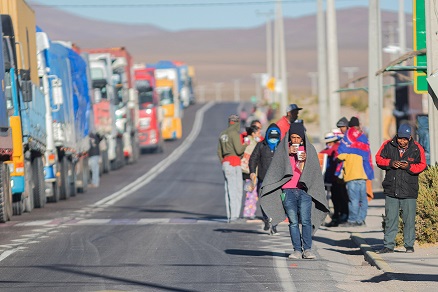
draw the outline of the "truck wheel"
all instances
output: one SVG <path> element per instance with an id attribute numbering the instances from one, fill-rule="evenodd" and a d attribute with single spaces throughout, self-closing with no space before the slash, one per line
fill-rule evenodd
<path id="1" fill-rule="evenodd" d="M 48 187 L 51 188 L 52 196 L 48 197 L 47 196 L 47 201 L 51 203 L 55 203 L 59 201 L 60 199 L 60 192 L 61 192 L 60 188 L 60 184 L 56 181 L 57 182 L 47 183 L 49 184 Z"/>
<path id="2" fill-rule="evenodd" d="M 32 176 L 34 184 L 33 196 L 34 198 L 34 204 L 35 208 L 43 208 L 46 202 L 45 187 L 44 173 L 43 166 L 42 158 L 40 157 L 36 157 L 32 160 L 31 164 L 32 170 Z"/>
<path id="3" fill-rule="evenodd" d="M 61 168 L 60 166 L 61 174 L 61 186 L 60 199 L 63 200 L 70 198 L 71 194 L 70 182 L 69 171 L 69 161 L 67 157 L 65 156 L 64 155 L 61 161 Z"/>
<path id="4" fill-rule="evenodd" d="M 31 163 L 28 159 L 25 162 L 25 172 L 29 174 L 30 175 L 26 175 L 25 180 L 25 193 L 21 195 L 24 196 L 24 204 L 25 212 L 31 212 L 34 208 L 33 186 L 33 185 L 31 169 Z"/>
<path id="5" fill-rule="evenodd" d="M 24 208 L 23 204 L 24 205 L 23 201 L 18 201 L 20 202 L 14 202 L 12 207 L 13 209 L 13 215 L 22 215 Z"/>
<path id="6" fill-rule="evenodd" d="M 110 164 L 108 156 L 108 151 L 106 150 L 104 151 L 103 151 L 101 155 L 102 155 L 102 169 L 103 173 L 109 173 L 110 169 Z"/>
<path id="7" fill-rule="evenodd" d="M 69 174 L 70 180 L 69 178 L 70 186 L 70 190 L 71 188 L 70 194 L 72 197 L 76 196 L 77 192 L 76 181 L 76 163 L 75 165 L 72 161 L 68 160 L 69 166 Z"/>
<path id="8" fill-rule="evenodd" d="M 0 163 L 0 223 L 4 223 L 11 220 L 13 210 L 12 209 L 12 193 L 10 180 L 9 167 L 3 163 Z"/>
<path id="9" fill-rule="evenodd" d="M 126 159 L 125 161 L 124 150 L 124 144 L 122 139 L 121 138 L 117 140 L 118 148 L 119 152 L 118 153 L 118 160 L 119 160 L 118 164 L 118 168 L 122 168 L 125 164 Z"/>
<path id="10" fill-rule="evenodd" d="M 89 172 L 88 161 L 88 157 L 84 157 L 86 158 L 81 159 L 82 169 L 81 168 L 81 173 L 79 174 L 82 181 L 82 186 L 77 188 L 78 193 L 84 193 L 88 190 L 87 189 L 89 178 Z"/>

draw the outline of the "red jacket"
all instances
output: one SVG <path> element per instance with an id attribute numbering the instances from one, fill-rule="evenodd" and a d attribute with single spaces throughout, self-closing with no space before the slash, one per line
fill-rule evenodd
<path id="1" fill-rule="evenodd" d="M 290 124 L 289 121 L 286 116 L 283 116 L 281 119 L 276 122 L 276 123 L 279 128 L 281 132 L 281 140 L 285 137 L 286 133 L 288 133 L 290 128 Z"/>

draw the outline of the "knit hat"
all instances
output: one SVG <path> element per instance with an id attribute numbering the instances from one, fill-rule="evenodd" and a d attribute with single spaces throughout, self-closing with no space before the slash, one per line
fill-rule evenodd
<path id="1" fill-rule="evenodd" d="M 290 125 L 289 133 L 289 137 L 293 134 L 295 134 L 299 135 L 304 141 L 305 139 L 305 129 L 303 125 L 304 124 L 298 123 L 293 123 L 291 124 Z"/>
<path id="2" fill-rule="evenodd" d="M 346 117 L 342 117 L 337 123 L 336 126 L 339 127 L 348 127 L 349 122 L 347 118 Z"/>
<path id="3" fill-rule="evenodd" d="M 358 126 L 360 125 L 359 120 L 357 117 L 352 117 L 349 122 L 348 125 L 349 127 Z"/>
<path id="4" fill-rule="evenodd" d="M 240 120 L 238 115 L 234 114 L 233 114 L 228 117 L 228 121 L 229 123 L 233 122 L 234 123 L 239 122 L 239 120 Z"/>

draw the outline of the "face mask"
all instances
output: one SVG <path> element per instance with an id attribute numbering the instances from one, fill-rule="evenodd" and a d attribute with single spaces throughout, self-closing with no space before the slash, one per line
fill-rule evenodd
<path id="1" fill-rule="evenodd" d="M 258 142 L 260 142 L 260 137 L 255 137 L 255 141 Z"/>
<path id="2" fill-rule="evenodd" d="M 269 144 L 277 144 L 279 140 L 278 138 L 272 138 L 268 139 Z"/>

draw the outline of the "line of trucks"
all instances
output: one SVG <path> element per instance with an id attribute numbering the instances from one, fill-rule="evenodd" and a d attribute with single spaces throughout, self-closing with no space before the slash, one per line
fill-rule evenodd
<path id="1" fill-rule="evenodd" d="M 0 29 L 2 33 L 0 64 L 0 223 L 11 220 L 12 215 L 18 215 L 36 208 L 42 208 L 48 202 L 56 202 L 86 191 L 91 176 L 88 164 L 89 136 L 92 132 L 100 135 L 100 171 L 105 173 L 136 162 L 143 150 L 163 151 L 164 140 L 180 139 L 182 135 L 182 118 L 184 109 L 195 102 L 193 87 L 194 69 L 181 62 L 162 61 L 152 64 L 134 64 L 131 56 L 125 47 L 90 49 L 82 49 L 67 41 L 53 41 L 41 28 L 37 27 L 35 13 L 24 0 L 1 0 L 0 5 Z"/>

